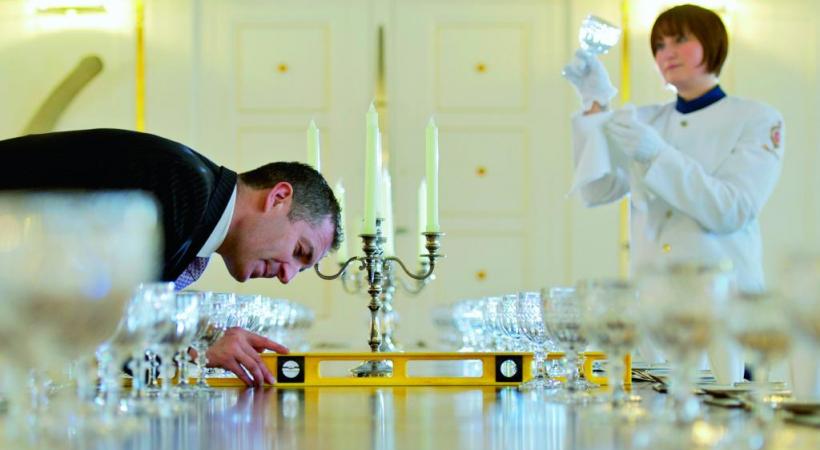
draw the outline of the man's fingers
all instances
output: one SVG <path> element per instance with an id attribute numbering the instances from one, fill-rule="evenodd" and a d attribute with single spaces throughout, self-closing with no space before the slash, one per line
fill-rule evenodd
<path id="1" fill-rule="evenodd" d="M 260 349 L 254 346 L 252 338 L 260 338 L 265 341 L 261 344 L 271 344 L 279 345 L 259 335 L 250 333 L 248 341 L 245 345 L 242 346 L 242 350 L 251 358 L 256 362 L 262 374 L 263 378 L 260 379 L 262 383 L 266 382 L 273 385 L 275 383 L 275 379 L 265 364 L 260 354 Z M 261 345 L 262 349 L 267 348 L 263 345 Z M 286 348 L 282 347 L 286 352 Z"/>
<path id="2" fill-rule="evenodd" d="M 248 348 L 244 348 L 245 353 L 255 361 L 261 373 L 262 377 L 260 380 L 260 385 L 264 383 L 273 384 L 275 383 L 275 379 L 268 368 L 265 364 L 261 356 L 257 351 L 257 350 L 249 346 Z"/>
<path id="3" fill-rule="evenodd" d="M 265 349 L 271 350 L 279 354 L 289 354 L 289 349 L 282 345 L 264 337 L 256 334 L 250 333 L 248 341 L 258 352 Z"/>
<path id="4" fill-rule="evenodd" d="M 239 378 L 248 386 L 252 386 L 253 382 L 247 375 L 244 370 L 237 361 L 232 361 L 227 363 L 222 366 L 226 369 L 229 370 L 233 373 Z"/>
<path id="5" fill-rule="evenodd" d="M 240 352 L 242 353 L 235 355 L 240 364 L 246 368 L 253 378 L 252 384 L 255 386 L 261 386 L 264 382 L 265 378 L 259 363 L 250 355 L 246 352 Z"/>

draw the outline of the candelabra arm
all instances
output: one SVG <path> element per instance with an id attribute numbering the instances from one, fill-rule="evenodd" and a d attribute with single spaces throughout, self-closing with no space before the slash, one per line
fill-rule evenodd
<path id="1" fill-rule="evenodd" d="M 397 278 L 402 290 L 412 295 L 420 294 L 429 282 L 435 279 L 435 275 L 431 275 L 431 276 L 422 280 L 418 280 L 414 283 L 410 283 L 403 278 Z"/>
<path id="2" fill-rule="evenodd" d="M 398 263 L 406 274 L 410 277 L 417 280 L 424 280 L 431 276 L 434 270 L 435 266 L 435 259 L 431 257 L 429 266 L 426 271 L 417 274 L 409 270 L 405 265 L 399 258 L 390 256 L 392 257 L 383 258 L 387 261 L 394 261 Z"/>
<path id="3" fill-rule="evenodd" d="M 359 260 L 359 257 L 351 257 L 343 264 L 341 266 L 340 270 L 336 273 L 332 275 L 326 275 L 320 272 L 318 262 L 314 267 L 315 271 L 318 276 L 322 279 L 327 280 L 333 280 L 338 278 L 344 274 L 348 266 L 353 262 Z"/>

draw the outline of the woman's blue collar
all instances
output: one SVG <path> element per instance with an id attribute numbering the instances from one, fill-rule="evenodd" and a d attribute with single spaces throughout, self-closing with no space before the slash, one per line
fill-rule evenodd
<path id="1" fill-rule="evenodd" d="M 727 96 L 721 88 L 717 85 L 698 98 L 688 101 L 679 96 L 677 98 L 675 109 L 682 114 L 687 114 L 707 107 Z"/>

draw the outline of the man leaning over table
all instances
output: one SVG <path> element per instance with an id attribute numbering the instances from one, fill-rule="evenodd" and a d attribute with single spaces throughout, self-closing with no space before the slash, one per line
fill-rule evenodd
<path id="1" fill-rule="evenodd" d="M 141 190 L 152 194 L 158 202 L 163 220 L 163 253 L 161 280 L 174 282 L 177 290 L 184 289 L 202 274 L 213 252 L 220 255 L 232 277 L 241 283 L 253 278 L 278 278 L 281 283 L 287 283 L 300 272 L 313 266 L 331 250 L 337 249 L 343 237 L 339 226 L 340 208 L 328 184 L 317 171 L 302 163 L 274 162 L 240 174 L 216 164 L 187 146 L 150 134 L 114 129 L 95 129 L 31 135 L 0 141 L 0 159 L 3 169 L 0 178 L 0 190 Z M 232 328 L 208 350 L 209 365 L 228 369 L 250 386 L 274 382 L 273 377 L 258 354 L 265 349 L 287 354 L 287 347 L 240 328 Z"/>

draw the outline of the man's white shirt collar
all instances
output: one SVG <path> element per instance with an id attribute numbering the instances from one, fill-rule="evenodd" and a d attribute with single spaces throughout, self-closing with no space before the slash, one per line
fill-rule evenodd
<path id="1" fill-rule="evenodd" d="M 219 221 L 209 237 L 203 246 L 199 251 L 197 255 L 199 257 L 210 257 L 222 244 L 227 234 L 235 206 L 237 191 L 237 187 L 235 186 L 231 197 Z"/>

